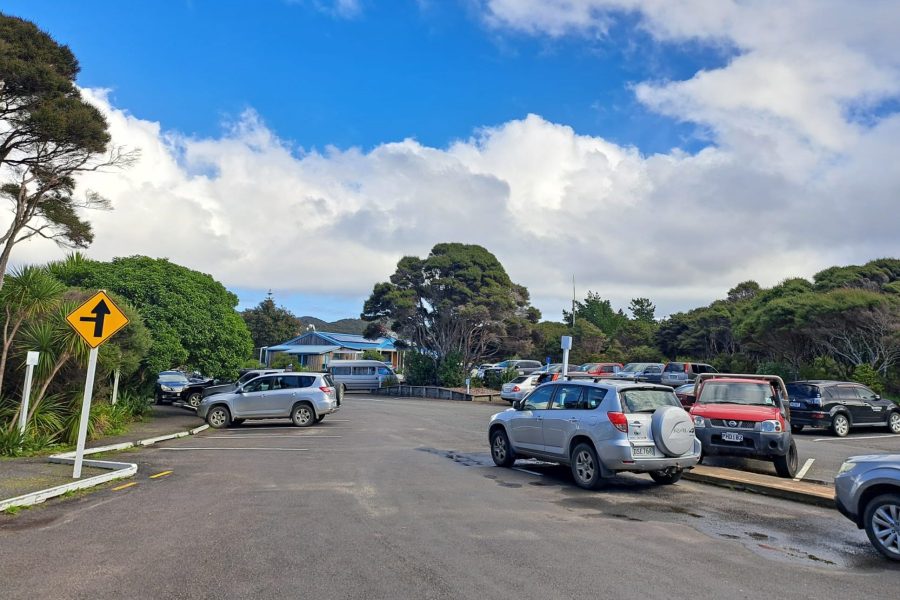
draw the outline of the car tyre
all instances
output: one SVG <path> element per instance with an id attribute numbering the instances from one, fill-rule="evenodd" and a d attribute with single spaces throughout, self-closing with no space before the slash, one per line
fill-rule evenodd
<path id="1" fill-rule="evenodd" d="M 317 421 L 316 415 L 311 405 L 304 403 L 300 403 L 295 405 L 291 412 L 291 418 L 294 425 L 298 427 L 308 427 L 314 425 Z"/>
<path id="2" fill-rule="evenodd" d="M 847 416 L 841 413 L 839 413 L 833 417 L 831 425 L 831 430 L 834 435 L 838 437 L 846 437 L 850 430 L 850 422 Z"/>
<path id="3" fill-rule="evenodd" d="M 231 416 L 228 408 L 223 405 L 217 405 L 210 409 L 207 415 L 207 421 L 210 426 L 215 429 L 220 429 L 227 428 L 231 422 Z"/>
<path id="4" fill-rule="evenodd" d="M 888 417 L 888 428 L 891 433 L 896 434 L 900 434 L 900 412 L 894 410 Z"/>
<path id="5" fill-rule="evenodd" d="M 194 408 L 198 408 L 202 400 L 202 392 L 193 392 L 187 396 L 187 402 L 188 405 Z"/>
<path id="6" fill-rule="evenodd" d="M 795 434 L 799 433 L 803 431 L 804 427 L 803 425 L 791 425 L 791 432 Z"/>
<path id="7" fill-rule="evenodd" d="M 507 434 L 501 427 L 494 430 L 490 437 L 491 455 L 494 462 L 497 466 L 507 468 L 512 467 L 516 459 L 514 452 L 512 450 Z"/>
<path id="8" fill-rule="evenodd" d="M 863 522 L 868 537 L 875 548 L 884 556 L 895 561 L 900 561 L 900 534 L 896 533 L 900 525 L 900 494 L 885 494 L 872 499 L 865 508 L 863 515 Z"/>
<path id="9" fill-rule="evenodd" d="M 574 480 L 579 487 L 590 490 L 594 490 L 603 486 L 603 480 L 601 470 L 601 466 L 595 450 L 590 444 L 584 443 L 580 443 L 573 449 L 571 457 L 571 469 Z"/>
<path id="10" fill-rule="evenodd" d="M 794 478 L 799 469 L 799 456 L 795 442 L 791 440 L 790 445 L 786 454 L 775 458 L 774 465 L 778 476 L 784 478 Z"/>
<path id="11" fill-rule="evenodd" d="M 658 484 L 663 485 L 668 485 L 673 484 L 679 481 L 683 474 L 683 469 L 677 469 L 673 471 L 666 470 L 654 471 L 649 473 L 650 477 Z"/>

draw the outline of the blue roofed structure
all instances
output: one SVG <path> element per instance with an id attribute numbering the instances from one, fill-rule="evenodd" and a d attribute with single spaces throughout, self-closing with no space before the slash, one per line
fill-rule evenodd
<path id="1" fill-rule="evenodd" d="M 274 353 L 283 353 L 297 357 L 297 364 L 304 366 L 311 370 L 323 370 L 332 360 L 341 360 L 360 359 L 365 350 L 375 350 L 382 353 L 395 369 L 402 368 L 402 356 L 400 351 L 395 345 L 395 340 L 388 337 L 368 339 L 361 335 L 341 333 L 310 331 L 267 349 L 267 359 Z"/>

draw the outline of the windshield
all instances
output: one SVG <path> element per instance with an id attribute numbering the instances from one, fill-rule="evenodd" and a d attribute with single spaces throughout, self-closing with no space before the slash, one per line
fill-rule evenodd
<path id="1" fill-rule="evenodd" d="M 649 363 L 627 363 L 621 371 L 622 372 L 635 372 L 642 371 Z"/>
<path id="2" fill-rule="evenodd" d="M 719 403 L 771 406 L 775 404 L 772 394 L 771 386 L 766 383 L 759 384 L 755 383 L 732 383 L 706 382 L 701 389 L 700 402 L 708 404 Z"/>
<path id="3" fill-rule="evenodd" d="M 240 377 L 237 382 L 238 384 L 242 384 L 260 375 L 259 374 L 258 372 L 249 372 Z"/>
<path id="4" fill-rule="evenodd" d="M 646 390 L 637 389 L 620 392 L 623 405 L 624 411 L 628 413 L 655 412 L 656 409 L 667 406 L 674 406 L 681 407 L 681 404 L 675 396 L 674 392 L 657 389 L 648 389 Z"/>
<path id="5" fill-rule="evenodd" d="M 161 373 L 158 380 L 161 382 L 173 383 L 187 383 L 188 381 L 184 374 L 178 373 Z"/>
<path id="6" fill-rule="evenodd" d="M 522 383 L 528 380 L 530 376 L 521 376 L 514 379 L 510 382 L 515 384 Z"/>
<path id="7" fill-rule="evenodd" d="M 497 367 L 504 369 L 508 368 L 508 367 L 512 366 L 514 361 L 508 360 L 509 361 L 504 361 L 496 364 L 496 368 Z"/>
<path id="8" fill-rule="evenodd" d="M 790 397 L 814 398 L 820 395 L 818 387 L 810 384 L 800 384 L 792 383 L 785 386 Z"/>

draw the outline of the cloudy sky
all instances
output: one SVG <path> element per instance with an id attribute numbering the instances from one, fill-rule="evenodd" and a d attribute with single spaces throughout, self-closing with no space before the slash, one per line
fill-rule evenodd
<path id="1" fill-rule="evenodd" d="M 769 286 L 789 276 L 810 276 L 822 267 L 900 255 L 900 40 L 900 3 L 895 1 L 765 0 L 272 0 L 249 3 L 197 0 L 145 3 L 10 0 L 3 11 L 32 20 L 74 51 L 83 66 L 78 85 L 107 113 L 115 143 L 141 150 L 141 161 L 127 172 L 93 175 L 81 184 L 112 199 L 114 211 L 91 214 L 98 235 L 88 254 L 100 259 L 137 254 L 160 256 L 211 274 L 239 294 L 243 306 L 254 305 L 271 287 L 278 301 L 298 313 L 330 318 L 356 316 L 375 282 L 385 280 L 404 254 L 425 255 L 436 242 L 480 243 L 496 254 L 514 280 L 527 286 L 546 318 L 556 319 L 570 300 L 573 274 L 580 295 L 594 289 L 624 307 L 632 296 L 650 296 L 663 314 L 707 303 L 746 278 Z M 34 243 L 16 248 L 13 262 L 43 261 L 64 255 L 54 246 Z"/>

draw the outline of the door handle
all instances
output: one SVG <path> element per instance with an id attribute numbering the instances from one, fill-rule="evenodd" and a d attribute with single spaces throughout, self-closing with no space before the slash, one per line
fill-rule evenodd
<path id="1" fill-rule="evenodd" d="M 574 417 L 571 418 L 567 420 L 572 423 L 577 423 L 578 421 L 578 419 Z"/>

